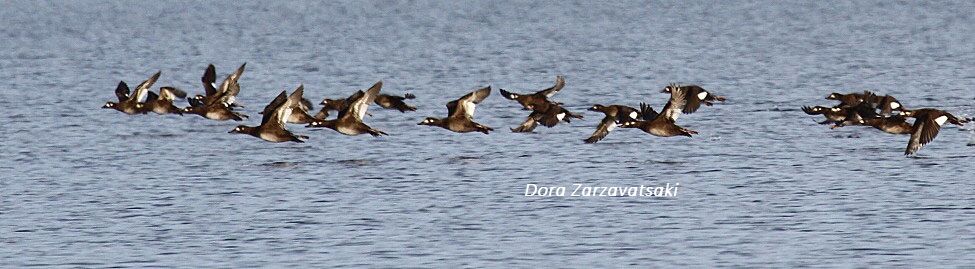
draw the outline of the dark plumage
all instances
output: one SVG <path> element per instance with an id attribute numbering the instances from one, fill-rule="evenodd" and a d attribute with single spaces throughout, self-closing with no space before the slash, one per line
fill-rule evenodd
<path id="1" fill-rule="evenodd" d="M 288 97 L 286 91 L 282 91 L 273 101 L 266 106 L 262 112 L 263 116 L 261 125 L 255 127 L 240 125 L 229 132 L 232 133 L 241 133 L 250 135 L 271 142 L 293 142 L 304 143 L 303 139 L 307 139 L 307 136 L 295 135 L 291 132 L 285 129 L 285 122 L 292 110 L 294 104 L 300 102 L 302 89 L 298 89 Z"/>
<path id="2" fill-rule="evenodd" d="M 183 91 L 173 87 L 161 87 L 158 95 L 153 92 L 149 91 L 145 106 L 151 111 L 158 114 L 170 114 L 170 113 L 182 115 L 182 109 L 176 107 L 173 103 L 176 98 L 185 98 L 187 94 Z"/>
<path id="3" fill-rule="evenodd" d="M 681 112 L 688 114 L 696 112 L 702 103 L 707 106 L 712 106 L 714 102 L 723 102 L 727 99 L 725 97 L 712 94 L 701 87 L 697 85 L 681 85 L 672 83 L 664 88 L 661 92 L 666 93 L 672 93 L 674 89 L 680 88 L 685 95 L 686 104 Z"/>
<path id="4" fill-rule="evenodd" d="M 239 79 L 247 66 L 245 62 L 233 73 L 229 74 L 219 86 L 215 85 L 216 80 L 215 65 L 209 64 L 201 79 L 205 91 L 205 95 L 198 95 L 187 99 L 191 106 L 196 107 L 204 107 L 219 103 L 231 109 L 235 107 L 242 107 L 236 101 L 236 97 L 240 90 Z"/>
<path id="5" fill-rule="evenodd" d="M 145 114 L 150 110 L 143 101 L 148 95 L 149 88 L 154 84 L 161 74 L 161 71 L 156 73 L 146 80 L 141 83 L 130 93 L 128 86 L 124 81 L 120 81 L 115 91 L 115 93 L 118 99 L 118 102 L 108 102 L 101 108 L 113 109 L 128 114 Z"/>
<path id="6" fill-rule="evenodd" d="M 650 120 L 622 122 L 620 125 L 621 128 L 638 128 L 649 134 L 662 137 L 681 136 L 686 136 L 690 137 L 698 132 L 678 126 L 675 122 L 677 118 L 684 110 L 689 95 L 685 92 L 686 88 L 679 87 L 675 87 L 670 90 L 671 98 L 657 116 Z"/>
<path id="7" fill-rule="evenodd" d="M 408 105 L 404 101 L 408 99 L 414 99 L 415 97 L 413 94 L 407 93 L 403 96 L 399 96 L 384 94 L 380 94 L 375 98 L 374 103 L 385 109 L 395 109 L 399 111 L 404 113 L 408 111 L 415 111 L 417 107 Z"/>
<path id="8" fill-rule="evenodd" d="M 503 89 L 499 89 L 500 94 L 507 99 L 516 101 L 523 106 L 523 110 L 532 110 L 529 106 L 541 106 L 545 103 L 551 102 L 547 99 L 558 92 L 565 86 L 564 76 L 557 76 L 555 84 L 551 87 L 541 90 L 531 94 L 519 94 L 510 92 Z"/>
<path id="9" fill-rule="evenodd" d="M 570 123 L 572 118 L 581 119 L 584 117 L 578 114 L 574 114 L 558 104 L 553 102 L 547 102 L 540 104 L 532 104 L 528 106 L 532 111 L 521 125 L 515 128 L 511 128 L 512 132 L 532 132 L 538 124 L 551 128 L 563 121 Z"/>
<path id="10" fill-rule="evenodd" d="M 840 123 L 846 121 L 849 114 L 849 111 L 846 109 L 838 107 L 831 107 L 815 106 L 813 107 L 803 106 L 802 111 L 809 115 L 823 115 L 826 119 L 826 121 L 820 122 L 818 123 L 823 124 Z"/>
<path id="11" fill-rule="evenodd" d="M 863 102 L 875 98 L 875 94 L 869 91 L 865 91 L 862 93 L 856 93 L 842 94 L 834 92 L 826 97 L 827 100 L 836 100 L 842 102 L 836 107 L 850 107 L 858 105 Z"/>
<path id="12" fill-rule="evenodd" d="M 306 127 L 320 127 L 332 129 L 340 133 L 347 135 L 357 135 L 367 133 L 374 136 L 388 135 L 383 132 L 368 126 L 362 120 L 367 111 L 369 104 L 372 103 L 379 94 L 383 83 L 379 81 L 366 91 L 357 91 L 353 96 L 349 98 L 349 102 L 345 109 L 340 112 L 337 118 L 332 120 L 315 119 Z"/>
<path id="13" fill-rule="evenodd" d="M 494 129 L 480 124 L 473 121 L 473 117 L 476 105 L 481 102 L 490 95 L 491 87 L 489 86 L 467 94 L 456 100 L 447 103 L 448 117 L 444 118 L 440 118 L 428 117 L 417 125 L 422 125 L 437 126 L 455 132 L 462 133 L 478 131 L 487 134 Z"/>
<path id="14" fill-rule="evenodd" d="M 646 104 L 641 104 L 640 110 L 631 107 L 620 105 L 612 105 L 606 106 L 599 104 L 595 104 L 587 110 L 591 111 L 602 112 L 604 116 L 600 123 L 590 137 L 584 140 L 587 143 L 595 143 L 603 139 L 613 130 L 618 127 L 620 123 L 627 122 L 631 122 L 641 120 L 651 120 L 659 114 Z"/>
<path id="15" fill-rule="evenodd" d="M 968 121 L 968 119 L 958 118 L 951 114 L 945 111 L 936 109 L 925 108 L 914 110 L 904 110 L 903 116 L 916 118 L 912 127 L 911 137 L 905 151 L 905 155 L 910 155 L 914 154 L 924 146 L 932 141 L 938 134 L 942 125 L 946 122 L 961 126 Z"/>

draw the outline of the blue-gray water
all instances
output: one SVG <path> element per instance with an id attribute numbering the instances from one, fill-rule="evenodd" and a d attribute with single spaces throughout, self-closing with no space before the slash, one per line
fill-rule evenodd
<path id="1" fill-rule="evenodd" d="M 0 11 L 0 144 L 0 267 L 433 267 L 704 267 L 721 266 L 828 267 L 969 266 L 975 263 L 975 191 L 972 180 L 975 147 L 967 147 L 971 127 L 948 127 L 915 158 L 902 157 L 908 138 L 855 127 L 831 130 L 798 110 L 801 105 L 833 105 L 823 98 L 831 91 L 873 90 L 897 96 L 907 107 L 935 107 L 972 117 L 975 95 L 975 5 L 971 2 L 905 3 L 887 1 L 827 2 L 621 2 L 617 3 L 476 1 L 466 3 L 358 1 L 318 3 L 292 2 L 3 1 Z M 220 77 L 247 61 L 239 98 L 252 126 L 260 121 L 257 111 L 282 90 L 304 83 L 307 97 L 343 96 L 383 79 L 386 93 L 414 92 L 419 111 L 405 114 L 373 107 L 367 123 L 389 133 L 390 137 L 344 136 L 332 131 L 289 127 L 312 138 L 306 143 L 266 143 L 250 136 L 227 134 L 238 123 L 209 121 L 196 116 L 128 116 L 98 107 L 110 100 L 119 79 L 134 86 L 159 69 L 164 74 L 156 86 L 175 85 L 195 94 L 202 92 L 199 79 L 206 64 L 215 63 Z M 525 93 L 550 86 L 557 74 L 565 74 L 567 85 L 555 98 L 587 118 L 527 135 L 508 132 L 526 113 L 495 93 L 477 108 L 477 120 L 498 130 L 491 134 L 458 134 L 415 124 L 427 116 L 443 116 L 444 103 L 485 84 Z M 668 96 L 658 91 L 669 82 L 696 83 L 730 100 L 680 118 L 679 124 L 701 132 L 693 138 L 659 138 L 634 130 L 617 130 L 594 146 L 581 143 L 594 129 L 601 115 L 584 110 L 593 103 L 661 106 Z M 579 182 L 601 186 L 681 183 L 678 198 L 524 197 L 527 183 L 564 186 Z"/>

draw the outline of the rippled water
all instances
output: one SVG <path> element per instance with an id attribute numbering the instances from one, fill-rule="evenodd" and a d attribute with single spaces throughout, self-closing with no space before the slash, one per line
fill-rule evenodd
<path id="1" fill-rule="evenodd" d="M 814 2 L 614 3 L 566 2 L 265 2 L 6 1 L 0 9 L 0 149 L 0 267 L 407 267 L 604 267 L 821 266 L 825 267 L 968 266 L 975 263 L 975 189 L 972 182 L 975 147 L 968 147 L 972 127 L 948 127 L 914 159 L 901 156 L 908 139 L 863 128 L 826 129 L 798 109 L 802 105 L 830 105 L 823 97 L 831 91 L 874 90 L 895 95 L 909 107 L 938 107 L 966 117 L 975 113 L 975 7 L 972 3 Z M 309 99 L 344 95 L 383 79 L 386 93 L 415 92 L 419 112 L 405 113 L 374 109 L 368 123 L 391 134 L 387 137 L 345 136 L 295 125 L 290 129 L 312 137 L 306 144 L 269 144 L 248 136 L 226 134 L 237 123 L 209 121 L 195 116 L 128 116 L 98 107 L 111 99 L 118 79 L 135 85 L 159 69 L 164 74 L 156 86 L 174 85 L 199 94 L 199 78 L 206 64 L 214 62 L 221 77 L 244 61 L 248 64 L 239 98 L 252 126 L 259 121 L 256 112 L 279 92 L 304 82 Z M 526 115 L 517 105 L 495 94 L 478 107 L 477 120 L 500 131 L 490 134 L 458 134 L 416 124 L 424 117 L 445 115 L 444 103 L 484 84 L 524 92 L 549 87 L 557 74 L 564 74 L 568 85 L 555 98 L 587 118 L 527 135 L 507 132 Z M 681 125 L 701 132 L 694 138 L 658 138 L 633 130 L 616 131 L 594 146 L 581 143 L 594 129 L 601 116 L 584 110 L 593 103 L 661 106 L 668 96 L 657 92 L 669 82 L 696 83 L 730 100 L 680 118 Z M 553 187 L 582 183 L 601 186 L 681 184 L 678 198 L 524 197 L 528 183 Z"/>

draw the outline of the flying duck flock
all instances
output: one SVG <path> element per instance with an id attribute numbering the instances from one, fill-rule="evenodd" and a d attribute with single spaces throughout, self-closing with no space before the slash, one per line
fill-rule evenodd
<path id="1" fill-rule="evenodd" d="M 328 128 L 342 134 L 351 136 L 366 134 L 378 137 L 388 133 L 370 126 L 364 122 L 371 104 L 405 113 L 418 110 L 405 102 L 417 97 L 409 93 L 400 96 L 380 93 L 384 82 L 380 81 L 365 90 L 358 90 L 347 97 L 325 98 L 318 104 L 322 107 L 315 113 L 311 102 L 303 96 L 304 88 L 301 84 L 289 94 L 285 91 L 280 92 L 261 112 L 261 123 L 256 126 L 240 125 L 228 132 L 249 135 L 271 142 L 304 142 L 309 136 L 295 134 L 287 129 L 287 124 L 303 124 L 310 129 Z M 933 140 L 944 123 L 962 125 L 971 119 L 957 117 L 945 111 L 929 108 L 908 110 L 895 98 L 889 95 L 880 96 L 869 91 L 847 94 L 833 93 L 825 98 L 841 102 L 833 107 L 816 106 L 801 108 L 808 115 L 822 115 L 827 119 L 819 124 L 831 124 L 833 129 L 852 125 L 869 126 L 888 133 L 911 135 L 905 154 L 911 155 Z M 208 119 L 220 121 L 243 121 L 249 117 L 237 111 L 242 105 L 236 101 L 241 88 L 238 82 L 246 67 L 245 62 L 218 85 L 215 66 L 211 64 L 206 68 L 202 77 L 204 93 L 189 97 L 186 92 L 175 87 L 159 87 L 158 94 L 150 89 L 162 74 L 158 71 L 131 91 L 124 81 L 120 81 L 115 91 L 118 102 L 107 102 L 102 108 L 113 109 L 131 115 L 152 113 L 161 114 L 194 114 Z M 616 104 L 608 105 L 594 104 L 587 110 L 602 113 L 603 117 L 594 131 L 584 142 L 595 143 L 603 139 L 616 128 L 641 130 L 648 134 L 661 137 L 685 136 L 690 137 L 698 132 L 679 126 L 677 120 L 681 114 L 694 113 L 704 106 L 726 101 L 725 97 L 716 95 L 697 85 L 669 84 L 659 92 L 669 94 L 667 101 L 659 112 L 646 103 L 640 103 L 638 108 Z M 553 86 L 531 93 L 517 93 L 498 88 L 500 95 L 506 99 L 517 102 L 528 115 L 520 125 L 508 129 L 516 133 L 532 132 L 540 124 L 550 129 L 562 122 L 570 123 L 572 119 L 584 119 L 583 115 L 570 112 L 561 103 L 550 99 L 565 87 L 564 76 L 557 76 Z M 478 132 L 488 134 L 495 129 L 474 121 L 475 107 L 491 95 L 492 88 L 488 85 L 446 103 L 447 113 L 445 118 L 428 117 L 417 124 L 443 128 L 458 133 Z M 186 99 L 189 106 L 181 109 L 174 104 L 176 99 Z M 913 125 L 907 122 L 908 117 L 914 119 Z M 335 118 L 329 119 L 332 111 L 336 112 Z"/>
<path id="2" fill-rule="evenodd" d="M 865 91 L 861 93 L 855 92 L 846 94 L 834 93 L 829 94 L 825 99 L 839 101 L 840 103 L 831 107 L 817 106 L 805 106 L 801 108 L 808 115 L 822 115 L 826 119 L 818 124 L 832 124 L 831 129 L 854 125 L 868 126 L 889 134 L 902 135 L 909 134 L 910 138 L 905 151 L 905 155 L 912 155 L 935 138 L 944 124 L 949 123 L 962 126 L 971 119 L 959 118 L 945 111 L 933 108 L 907 109 L 902 103 L 892 96 L 888 95 L 880 96 L 870 91 Z M 908 118 L 913 118 L 913 124 L 908 122 Z"/>

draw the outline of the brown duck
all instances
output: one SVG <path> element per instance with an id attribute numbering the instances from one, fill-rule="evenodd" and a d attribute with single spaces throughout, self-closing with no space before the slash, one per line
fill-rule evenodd
<path id="1" fill-rule="evenodd" d="M 725 97 L 712 94 L 703 88 L 697 85 L 681 85 L 673 83 L 664 88 L 661 92 L 666 93 L 670 93 L 677 88 L 681 88 L 686 95 L 684 98 L 686 100 L 686 104 L 683 109 L 682 113 L 689 114 L 698 110 L 701 104 L 708 106 L 712 106 L 714 102 L 723 102 L 727 99 Z"/>
<path id="2" fill-rule="evenodd" d="M 382 94 L 378 95 L 374 101 L 374 103 L 385 109 L 394 109 L 404 113 L 408 111 L 416 111 L 416 106 L 411 106 L 405 103 L 405 100 L 416 98 L 412 93 L 407 93 L 403 96 L 398 96 L 394 95 Z"/>
<path id="3" fill-rule="evenodd" d="M 364 92 L 360 90 L 351 97 L 347 107 L 339 113 L 337 119 L 329 120 L 315 119 L 306 127 L 329 128 L 343 134 L 352 136 L 367 133 L 374 136 L 388 135 L 387 134 L 371 127 L 362 122 L 363 117 L 366 113 L 370 103 L 374 102 L 380 91 L 383 84 L 380 80 L 370 88 Z"/>
<path id="4" fill-rule="evenodd" d="M 914 117 L 915 121 L 912 127 L 911 137 L 905 151 L 905 155 L 911 155 L 915 153 L 925 145 L 931 142 L 938 134 L 942 125 L 948 123 L 962 126 L 969 120 L 964 118 L 958 118 L 947 112 L 942 110 L 927 108 L 914 110 L 905 110 L 902 115 L 906 117 Z"/>
<path id="5" fill-rule="evenodd" d="M 187 94 L 183 91 L 173 87 L 161 87 L 159 90 L 160 94 L 157 94 L 151 91 L 148 92 L 148 96 L 146 102 L 146 107 L 153 112 L 157 114 L 177 114 L 182 115 L 183 113 L 182 109 L 176 107 L 173 103 L 176 98 L 185 98 Z"/>
<path id="6" fill-rule="evenodd" d="M 686 136 L 690 137 L 698 132 L 675 125 L 675 121 L 682 112 L 687 102 L 686 99 L 689 95 L 684 92 L 685 88 L 676 87 L 671 90 L 671 97 L 665 106 L 657 116 L 650 120 L 622 122 L 620 125 L 621 128 L 638 128 L 651 135 L 663 137 L 682 136 Z"/>
<path id="7" fill-rule="evenodd" d="M 551 102 L 547 102 L 539 104 L 530 104 L 529 107 L 532 111 L 521 125 L 515 128 L 511 128 L 511 132 L 530 132 L 534 130 L 539 123 L 549 128 L 553 127 L 562 121 L 569 123 L 571 122 L 570 118 L 583 119 L 582 115 L 572 113 L 557 103 Z"/>
<path id="8" fill-rule="evenodd" d="M 652 120 L 659 114 L 646 104 L 641 104 L 641 110 L 622 105 L 611 105 L 607 106 L 596 104 L 588 109 L 590 111 L 602 112 L 604 116 L 600 123 L 590 137 L 584 140 L 587 143 L 595 143 L 605 138 L 610 132 L 618 127 L 620 123 L 642 120 Z"/>
<path id="9" fill-rule="evenodd" d="M 149 78 L 138 85 L 131 93 L 127 85 L 124 81 L 120 81 L 115 91 L 115 93 L 119 101 L 117 102 L 108 102 L 101 108 L 113 109 L 128 114 L 146 114 L 149 110 L 143 100 L 147 97 L 149 89 L 159 77 L 162 71 L 156 73 Z"/>
<path id="10" fill-rule="evenodd" d="M 417 125 L 422 125 L 437 126 L 451 131 L 460 133 L 473 132 L 480 132 L 487 134 L 494 129 L 472 121 L 476 105 L 478 104 L 490 95 L 491 87 L 489 86 L 467 94 L 456 100 L 447 103 L 448 117 L 442 118 L 428 117 Z"/>
<path id="11" fill-rule="evenodd" d="M 551 102 L 547 99 L 560 91 L 565 86 L 564 76 L 557 76 L 555 83 L 553 86 L 536 92 L 531 94 L 522 94 L 512 93 L 500 88 L 499 89 L 500 94 L 507 99 L 516 101 L 523 106 L 523 110 L 532 110 L 531 106 L 542 106 L 546 103 Z"/>
<path id="12" fill-rule="evenodd" d="M 250 126 L 240 125 L 229 132 L 247 134 L 271 142 L 293 142 L 304 143 L 303 139 L 307 139 L 307 136 L 295 135 L 285 128 L 285 121 L 289 116 L 293 108 L 294 103 L 300 102 L 301 90 L 295 90 L 297 91 L 288 97 L 286 91 L 282 91 L 275 99 L 264 108 L 262 122 L 259 126 L 252 127 Z"/>
<path id="13" fill-rule="evenodd" d="M 859 105 L 861 103 L 873 99 L 876 95 L 869 91 L 865 91 L 862 93 L 856 93 L 842 94 L 834 92 L 827 96 L 825 99 L 830 100 L 836 100 L 842 102 L 836 107 L 847 107 Z"/>
<path id="14" fill-rule="evenodd" d="M 215 84 L 216 80 L 215 66 L 210 64 L 205 71 L 201 79 L 205 91 L 205 95 L 197 95 L 186 100 L 194 107 L 205 106 L 209 106 L 215 103 L 221 103 L 228 108 L 241 107 L 236 101 L 236 97 L 240 90 L 239 79 L 246 68 L 246 62 L 237 69 L 233 73 L 229 74 L 219 86 Z"/>

